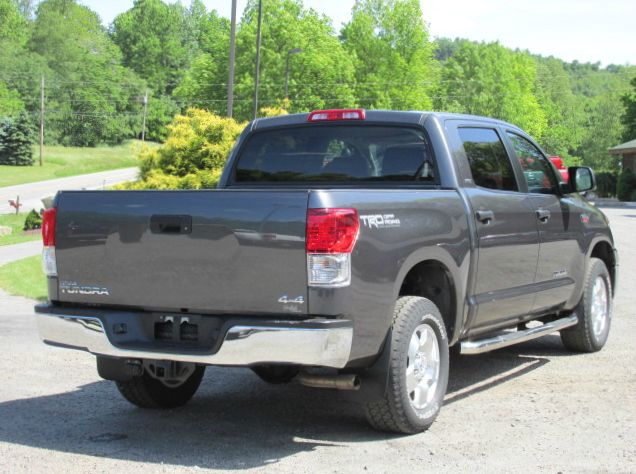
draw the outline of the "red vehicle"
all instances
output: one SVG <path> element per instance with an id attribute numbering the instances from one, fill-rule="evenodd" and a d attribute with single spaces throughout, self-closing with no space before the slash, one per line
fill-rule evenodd
<path id="1" fill-rule="evenodd" d="M 562 177 L 563 181 L 567 183 L 569 178 L 568 174 L 568 170 L 566 166 L 565 166 L 562 158 L 558 156 L 550 156 L 549 158 L 550 160 L 557 169 Z"/>

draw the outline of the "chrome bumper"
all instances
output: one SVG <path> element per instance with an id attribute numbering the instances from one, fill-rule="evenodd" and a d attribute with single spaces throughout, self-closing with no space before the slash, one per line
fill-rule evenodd
<path id="1" fill-rule="evenodd" d="M 323 328 L 314 321 L 309 322 L 308 327 L 302 327 L 302 322 L 290 321 L 287 327 L 284 322 L 278 321 L 271 325 L 234 325 L 228 329 L 217 352 L 209 354 L 143 350 L 117 347 L 110 341 L 100 317 L 42 313 L 36 307 L 36 317 L 39 334 L 43 342 L 51 345 L 86 351 L 92 354 L 122 358 L 166 360 L 211 365 L 242 366 L 267 363 L 280 363 L 341 368 L 345 366 L 350 355 L 353 333 L 352 325 L 345 321 L 337 321 L 335 325 L 326 320 Z"/>

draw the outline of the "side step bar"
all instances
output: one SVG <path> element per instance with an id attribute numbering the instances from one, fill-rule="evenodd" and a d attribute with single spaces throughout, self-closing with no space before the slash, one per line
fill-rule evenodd
<path id="1" fill-rule="evenodd" d="M 531 340 L 578 324 L 578 316 L 575 314 L 549 322 L 539 326 L 523 330 L 512 331 L 503 333 L 482 339 L 470 340 L 461 342 L 460 350 L 461 354 L 479 354 L 501 348 Z"/>

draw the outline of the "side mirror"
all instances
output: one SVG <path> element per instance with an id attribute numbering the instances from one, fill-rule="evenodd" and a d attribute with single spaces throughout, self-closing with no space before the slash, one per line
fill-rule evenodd
<path id="1" fill-rule="evenodd" d="M 592 169 L 588 167 L 569 167 L 568 170 L 569 182 L 568 182 L 570 191 L 580 193 L 593 190 L 596 188 L 596 180 Z"/>

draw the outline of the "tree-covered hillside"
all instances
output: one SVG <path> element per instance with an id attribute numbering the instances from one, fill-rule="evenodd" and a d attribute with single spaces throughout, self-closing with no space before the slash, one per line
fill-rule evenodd
<path id="1" fill-rule="evenodd" d="M 615 168 L 616 161 L 607 154 L 607 148 L 633 136 L 634 90 L 629 81 L 636 77 L 635 66 L 570 63 L 504 47 L 497 43 L 477 43 L 462 39 L 431 39 L 418 0 L 356 0 L 349 22 L 338 32 L 329 18 L 304 6 L 301 0 L 263 0 L 264 14 L 262 36 L 260 107 L 282 107 L 291 112 L 337 107 L 355 107 L 401 109 L 431 109 L 494 116 L 517 124 L 535 136 L 548 152 L 599 168 Z M 145 96 L 148 92 L 146 137 L 160 141 L 166 137 L 166 126 L 175 114 L 193 105 L 222 115 L 226 113 L 230 21 L 196 0 L 188 6 L 156 0 L 136 0 L 132 8 L 116 17 L 107 28 L 95 13 L 75 0 L 42 0 L 34 9 L 32 1 L 0 0 L 0 120 L 25 114 L 36 129 L 40 119 L 41 84 L 44 80 L 46 143 L 91 146 L 103 143 L 118 143 L 141 134 Z M 234 116 L 239 120 L 251 119 L 258 1 L 250 0 L 238 24 Z"/>

